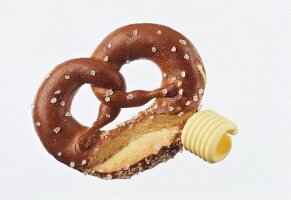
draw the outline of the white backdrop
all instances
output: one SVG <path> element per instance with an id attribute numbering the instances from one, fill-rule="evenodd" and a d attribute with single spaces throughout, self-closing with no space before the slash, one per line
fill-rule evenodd
<path id="1" fill-rule="evenodd" d="M 174 1 L 134 1 L 122 0 L 114 2 L 110 1 L 62 1 L 58 0 L 40 1 L 8 1 L 0 0 L 0 53 L 1 57 L 0 100 L 0 122 L 1 126 L 0 153 L 1 158 L 0 173 L 0 199 L 170 199 L 205 199 L 226 200 L 247 199 L 252 200 L 291 199 L 291 96 L 290 91 L 291 77 L 291 5 L 289 0 L 254 0 L 186 1 L 182 0 Z M 230 118 L 238 124 L 240 131 L 233 139 L 233 148 L 229 156 L 222 162 L 210 165 L 185 151 L 168 162 L 128 180 L 105 181 L 79 173 L 54 160 L 43 148 L 33 128 L 30 106 L 34 96 L 45 75 L 57 64 L 72 58 L 90 56 L 97 45 L 108 33 L 121 26 L 139 22 L 152 22 L 167 25 L 181 32 L 195 44 L 206 66 L 208 81 L 203 102 L 203 108 L 211 108 Z M 149 62 L 136 61 L 121 69 L 126 78 L 129 90 L 140 88 L 153 89 L 159 85 L 160 75 L 158 68 Z M 88 87 L 82 87 L 74 102 L 73 113 L 83 123 L 89 125 L 94 121 L 99 104 Z M 124 109 L 119 117 L 109 128 L 137 113 L 143 108 Z"/>

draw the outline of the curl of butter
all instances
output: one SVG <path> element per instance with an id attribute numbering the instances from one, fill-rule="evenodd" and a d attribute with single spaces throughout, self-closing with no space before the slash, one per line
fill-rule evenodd
<path id="1" fill-rule="evenodd" d="M 226 118 L 211 110 L 204 110 L 196 113 L 191 117 L 187 121 L 182 131 L 182 142 L 185 149 L 191 152 L 197 156 L 210 163 L 214 163 L 218 162 L 222 160 L 227 156 L 230 151 L 232 145 L 232 141 L 230 135 L 235 135 L 238 131 L 236 124 Z"/>

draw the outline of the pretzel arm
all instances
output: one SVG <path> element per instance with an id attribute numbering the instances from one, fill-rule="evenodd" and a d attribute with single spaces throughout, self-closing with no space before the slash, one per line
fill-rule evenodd
<path id="1" fill-rule="evenodd" d="M 102 89 L 100 88 L 94 91 L 94 92 L 97 97 L 102 103 L 111 107 L 125 108 L 130 107 L 134 107 L 141 106 L 145 104 L 151 100 L 155 98 L 170 97 L 177 95 L 178 91 L 178 90 L 174 84 L 170 84 L 166 86 L 152 91 L 139 90 L 135 90 L 130 92 L 120 91 L 122 90 L 113 91 L 108 93 L 108 89 Z"/>

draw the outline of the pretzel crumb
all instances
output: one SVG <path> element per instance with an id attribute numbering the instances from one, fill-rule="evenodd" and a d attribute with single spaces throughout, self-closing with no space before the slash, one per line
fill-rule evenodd
<path id="1" fill-rule="evenodd" d="M 111 180 L 112 179 L 112 175 L 111 174 L 107 174 L 106 178 L 107 180 Z"/>
<path id="2" fill-rule="evenodd" d="M 172 83 L 176 81 L 176 77 L 172 77 L 171 82 L 172 80 Z"/>
<path id="3" fill-rule="evenodd" d="M 129 169 L 130 165 L 131 164 L 128 164 L 124 166 L 123 170 L 125 170 L 125 171 Z"/>
<path id="4" fill-rule="evenodd" d="M 109 132 L 106 131 L 100 134 L 100 139 L 102 140 L 107 138 L 109 133 Z"/>
<path id="5" fill-rule="evenodd" d="M 201 64 L 198 64 L 197 66 L 199 70 L 202 70 L 203 68 Z"/>
<path id="6" fill-rule="evenodd" d="M 158 109 L 158 105 L 156 103 L 153 107 L 153 109 Z"/>

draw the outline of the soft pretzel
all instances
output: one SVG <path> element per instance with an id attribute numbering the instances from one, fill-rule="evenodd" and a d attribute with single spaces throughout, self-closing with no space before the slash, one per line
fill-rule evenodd
<path id="1" fill-rule="evenodd" d="M 43 144 L 49 153 L 61 162 L 82 172 L 106 179 L 119 178 L 129 178 L 133 175 L 155 166 L 171 158 L 182 149 L 181 138 L 181 131 L 187 120 L 192 114 L 196 112 L 204 92 L 206 80 L 204 68 L 201 59 L 192 43 L 183 35 L 168 27 L 154 24 L 132 24 L 118 29 L 107 36 L 98 46 L 90 58 L 80 58 L 67 61 L 57 66 L 42 84 L 36 96 L 33 111 L 33 118 L 36 130 Z M 152 91 L 139 90 L 127 92 L 124 78 L 119 72 L 120 68 L 129 62 L 138 59 L 147 59 L 153 61 L 160 69 L 162 73 L 161 87 Z M 85 83 L 90 84 L 95 95 L 101 102 L 97 119 L 91 127 L 86 127 L 77 122 L 70 113 L 71 102 L 78 89 Z M 150 107 L 133 118 L 121 124 L 117 128 L 105 131 L 102 127 L 114 120 L 118 115 L 121 108 L 140 106 L 154 98 L 156 99 Z"/>

